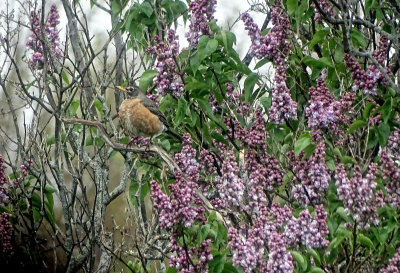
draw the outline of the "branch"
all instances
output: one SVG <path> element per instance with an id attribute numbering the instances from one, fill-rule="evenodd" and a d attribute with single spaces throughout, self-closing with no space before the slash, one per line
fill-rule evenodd
<path id="1" fill-rule="evenodd" d="M 150 145 L 146 147 L 139 147 L 134 145 L 130 146 L 124 144 L 118 143 L 112 140 L 105 130 L 102 124 L 98 121 L 91 121 L 75 118 L 60 118 L 64 123 L 71 124 L 80 124 L 89 126 L 93 126 L 97 128 L 99 133 L 104 140 L 109 146 L 118 151 L 123 151 L 137 153 L 146 153 L 150 152 L 159 155 L 172 171 L 177 171 L 184 174 L 176 163 L 169 155 L 165 150 L 158 146 L 154 145 Z M 223 218 L 221 214 L 217 212 L 207 198 L 203 195 L 199 189 L 195 189 L 198 196 L 203 202 L 206 209 L 210 211 L 212 210 L 216 211 L 217 219 L 225 224 L 227 227 L 231 225 L 230 221 Z M 113 198 L 115 194 L 111 194 L 110 198 Z"/>

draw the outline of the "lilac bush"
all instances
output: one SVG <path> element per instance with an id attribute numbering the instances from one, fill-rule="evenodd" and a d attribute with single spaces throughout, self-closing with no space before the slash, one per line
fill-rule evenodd
<path id="1" fill-rule="evenodd" d="M 31 11 L 30 18 L 31 34 L 26 45 L 30 49 L 34 52 L 28 64 L 33 68 L 42 69 L 44 64 L 45 58 L 44 47 L 48 44 L 55 57 L 61 60 L 63 55 L 60 46 L 60 40 L 58 26 L 60 22 L 60 18 L 57 7 L 56 5 L 52 5 L 49 12 L 44 28 L 45 33 L 42 33 L 39 14 L 35 11 Z M 47 62 L 51 63 L 51 56 L 47 56 Z M 43 40 L 47 38 L 47 41 Z"/>

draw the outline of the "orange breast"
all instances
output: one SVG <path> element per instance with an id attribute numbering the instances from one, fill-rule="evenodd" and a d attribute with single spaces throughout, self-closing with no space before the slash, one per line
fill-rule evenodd
<path id="1" fill-rule="evenodd" d="M 163 125 L 160 121 L 158 117 L 151 112 L 141 104 L 139 99 L 125 99 L 120 106 L 119 115 L 120 122 L 126 133 L 132 136 L 142 136 L 149 137 L 157 134 L 161 132 L 163 128 Z"/>

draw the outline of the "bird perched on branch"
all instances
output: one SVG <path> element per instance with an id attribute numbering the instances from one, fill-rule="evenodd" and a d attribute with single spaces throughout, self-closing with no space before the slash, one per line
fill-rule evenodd
<path id="1" fill-rule="evenodd" d="M 165 131 L 180 141 L 181 136 L 170 130 L 167 120 L 154 101 L 148 98 L 141 90 L 141 89 L 135 86 L 125 88 L 121 86 L 116 86 L 119 90 L 126 92 L 128 97 L 122 102 L 119 111 L 119 118 L 122 126 L 127 134 L 134 136 L 138 136 L 151 137 Z"/>

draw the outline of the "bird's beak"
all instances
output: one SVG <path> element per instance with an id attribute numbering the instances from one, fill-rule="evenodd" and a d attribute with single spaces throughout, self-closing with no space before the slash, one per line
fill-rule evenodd
<path id="1" fill-rule="evenodd" d="M 127 92 L 127 89 L 121 86 L 116 86 L 120 91 Z"/>

